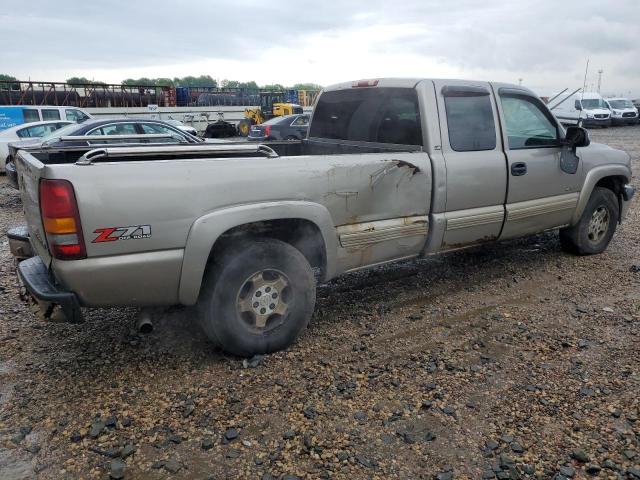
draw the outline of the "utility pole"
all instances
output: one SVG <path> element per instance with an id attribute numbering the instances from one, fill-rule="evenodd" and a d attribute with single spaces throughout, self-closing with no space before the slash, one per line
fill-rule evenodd
<path id="1" fill-rule="evenodd" d="M 600 93 L 601 89 L 601 82 L 603 70 L 601 69 L 599 70 L 598 71 L 598 81 L 597 92 Z"/>
<path id="2" fill-rule="evenodd" d="M 520 87 L 522 84 L 523 79 L 521 78 L 519 78 L 518 80 L 519 82 Z"/>

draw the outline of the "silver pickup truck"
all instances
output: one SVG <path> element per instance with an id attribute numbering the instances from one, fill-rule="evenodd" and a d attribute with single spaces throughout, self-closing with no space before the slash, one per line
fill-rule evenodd
<path id="1" fill-rule="evenodd" d="M 581 255 L 600 253 L 607 247 L 632 198 L 630 157 L 624 152 L 590 142 L 586 129 L 562 126 L 532 91 L 515 85 L 469 81 L 416 79 L 380 79 L 343 83 L 324 89 L 316 103 L 306 141 L 266 145 L 235 144 L 192 146 L 107 147 L 79 152 L 21 151 L 16 162 L 28 227 L 8 233 L 12 250 L 23 259 L 17 271 L 28 290 L 45 305 L 60 305 L 69 320 L 81 320 L 80 307 L 187 305 L 193 309 L 209 338 L 226 350 L 242 356 L 275 351 L 289 346 L 306 326 L 314 310 L 315 285 L 350 271 L 558 228 L 563 249 Z"/>

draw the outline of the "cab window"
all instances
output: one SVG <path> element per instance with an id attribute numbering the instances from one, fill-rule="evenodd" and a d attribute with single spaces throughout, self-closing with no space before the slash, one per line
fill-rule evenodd
<path id="1" fill-rule="evenodd" d="M 489 91 L 483 87 L 467 86 L 448 86 L 443 88 L 443 92 L 450 146 L 454 151 L 461 152 L 494 150 L 496 146 L 496 131 L 493 111 Z"/>
<path id="2" fill-rule="evenodd" d="M 540 101 L 532 97 L 516 95 L 501 95 L 501 102 L 510 150 L 558 146 L 558 127 L 547 110 L 540 105 Z"/>
<path id="3" fill-rule="evenodd" d="M 314 120 L 310 125 L 310 137 L 333 139 L 339 140 L 412 145 L 422 145 L 421 125 L 417 95 L 415 89 L 401 88 L 356 88 L 325 92 L 321 95 L 315 108 Z"/>
<path id="4" fill-rule="evenodd" d="M 88 119 L 90 117 L 83 112 L 79 110 L 75 109 L 66 109 L 65 111 L 66 119 L 70 121 L 76 122 L 80 123 Z"/>
<path id="5" fill-rule="evenodd" d="M 60 120 L 60 114 L 59 110 L 55 109 L 42 109 L 42 117 L 43 121 L 49 121 Z"/>

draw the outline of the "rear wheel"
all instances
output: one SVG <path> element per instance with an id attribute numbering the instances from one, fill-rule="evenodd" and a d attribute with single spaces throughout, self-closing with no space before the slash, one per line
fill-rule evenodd
<path id="1" fill-rule="evenodd" d="M 239 136 L 246 137 L 249 135 L 251 127 L 251 121 L 247 119 L 242 119 L 239 123 L 237 128 Z"/>
<path id="2" fill-rule="evenodd" d="M 603 252 L 607 247 L 616 230 L 619 217 L 619 207 L 617 198 L 611 190 L 596 186 L 578 223 L 574 226 L 566 228 L 560 230 L 560 239 L 563 250 L 579 255 L 589 255 Z"/>
<path id="3" fill-rule="evenodd" d="M 224 250 L 206 275 L 198 303 L 198 314 L 202 327 L 209 338 L 227 352 L 241 356 L 269 353 L 283 349 L 292 343 L 307 325 L 315 307 L 315 281 L 312 269 L 306 259 L 297 249 L 286 243 L 275 239 L 262 239 L 250 241 L 242 241 Z"/>

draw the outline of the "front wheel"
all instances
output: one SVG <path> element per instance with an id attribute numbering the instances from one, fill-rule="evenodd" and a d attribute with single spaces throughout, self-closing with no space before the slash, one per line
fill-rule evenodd
<path id="1" fill-rule="evenodd" d="M 227 352 L 241 356 L 269 353 L 283 349 L 290 345 L 307 325 L 315 307 L 315 281 L 312 269 L 304 256 L 295 247 L 274 238 L 241 241 L 223 250 L 206 274 L 198 303 L 198 315 L 204 331 L 211 340 Z"/>
<path id="2" fill-rule="evenodd" d="M 563 250 L 578 255 L 588 255 L 601 253 L 606 249 L 615 232 L 619 218 L 619 207 L 617 197 L 611 190 L 596 186 L 578 223 L 571 227 L 560 229 L 560 239 Z"/>

